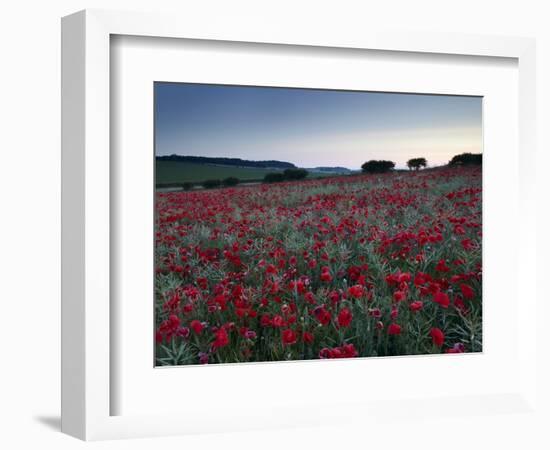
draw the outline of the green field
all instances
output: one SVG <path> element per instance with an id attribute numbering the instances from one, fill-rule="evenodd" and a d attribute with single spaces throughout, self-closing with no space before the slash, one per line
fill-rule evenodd
<path id="1" fill-rule="evenodd" d="M 237 177 L 242 181 L 263 179 L 264 175 L 270 172 L 278 172 L 274 169 L 247 168 L 232 166 L 227 166 L 168 161 L 156 161 L 156 185 L 189 182 L 199 182 L 210 179 L 223 179 L 229 177 Z"/>

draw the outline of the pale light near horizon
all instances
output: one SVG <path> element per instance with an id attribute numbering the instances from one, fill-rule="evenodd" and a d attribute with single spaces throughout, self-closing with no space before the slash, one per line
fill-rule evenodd
<path id="1" fill-rule="evenodd" d="M 182 83 L 155 83 L 155 151 L 158 156 L 172 154 L 238 158 L 258 160 L 274 159 L 291 162 L 301 167 L 340 166 L 357 169 L 368 159 L 388 159 L 396 162 L 397 167 L 404 168 L 408 159 L 416 157 L 425 157 L 431 166 L 445 164 L 456 154 L 465 152 L 482 153 L 482 99 L 478 97 L 316 90 L 190 84 Z"/>

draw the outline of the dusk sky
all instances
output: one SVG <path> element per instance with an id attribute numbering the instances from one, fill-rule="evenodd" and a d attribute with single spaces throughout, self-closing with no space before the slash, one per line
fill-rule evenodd
<path id="1" fill-rule="evenodd" d="M 292 162 L 300 167 L 337 166 L 359 169 L 362 163 L 371 159 L 387 159 L 396 162 L 397 167 L 404 167 L 407 160 L 414 157 L 425 157 L 431 166 L 447 163 L 453 155 L 465 152 L 482 153 L 482 98 L 476 97 L 380 93 L 308 89 L 298 89 L 170 83 L 155 83 L 155 151 L 158 156 L 172 154 L 219 157 L 232 157 L 255 160 L 276 160 Z"/>

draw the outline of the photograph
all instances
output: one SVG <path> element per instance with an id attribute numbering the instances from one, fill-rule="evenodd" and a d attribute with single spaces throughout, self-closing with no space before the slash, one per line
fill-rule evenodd
<path id="1" fill-rule="evenodd" d="M 174 366 L 432 355 L 453 359 L 448 355 L 483 352 L 482 251 L 482 194 L 483 100 L 481 96 L 189 83 L 155 81 L 154 88 L 154 274 L 155 366 Z"/>

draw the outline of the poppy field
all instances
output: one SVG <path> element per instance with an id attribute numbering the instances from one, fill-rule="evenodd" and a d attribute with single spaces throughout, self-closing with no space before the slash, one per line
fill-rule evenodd
<path id="1" fill-rule="evenodd" d="M 481 166 L 467 167 L 444 167 L 428 170 L 367 174 L 229 188 L 156 193 L 155 242 L 155 365 L 180 365 L 478 352 L 482 351 L 482 209 Z"/>

